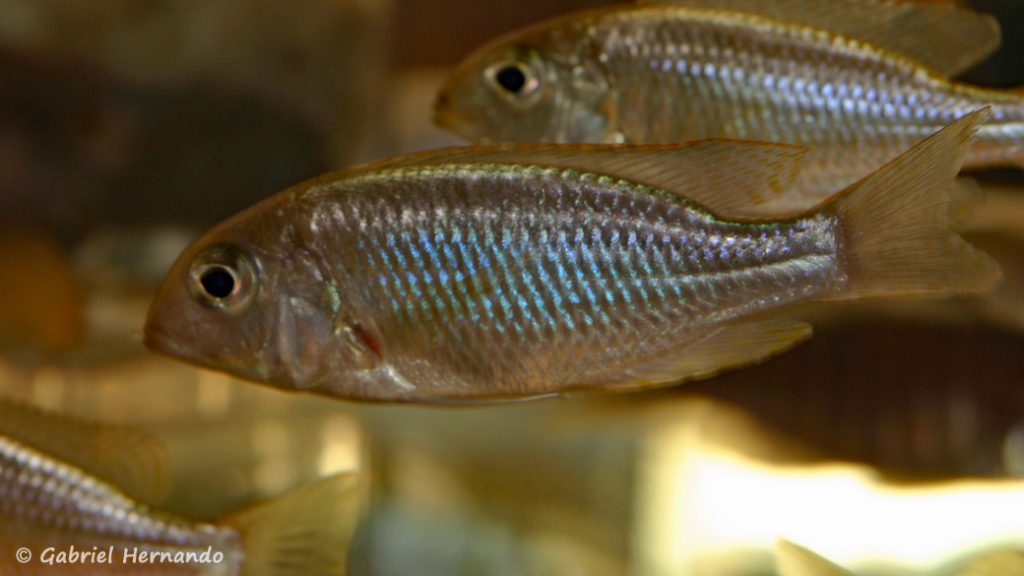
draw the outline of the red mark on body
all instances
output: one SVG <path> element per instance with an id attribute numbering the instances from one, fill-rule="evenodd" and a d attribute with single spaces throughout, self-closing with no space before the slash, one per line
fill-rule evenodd
<path id="1" fill-rule="evenodd" d="M 367 349 L 369 349 L 377 360 L 381 360 L 383 355 L 383 341 L 375 337 L 363 327 L 360 323 L 356 322 L 351 324 L 351 328 L 352 332 Z"/>

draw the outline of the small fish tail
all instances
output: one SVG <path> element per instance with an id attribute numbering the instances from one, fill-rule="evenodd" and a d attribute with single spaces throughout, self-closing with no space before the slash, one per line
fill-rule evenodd
<path id="1" fill-rule="evenodd" d="M 829 204 L 841 223 L 840 257 L 849 282 L 839 299 L 881 295 L 935 295 L 986 291 L 1002 276 L 999 267 L 988 255 L 972 246 L 950 228 L 950 205 L 954 179 L 960 168 L 967 147 L 979 127 L 991 115 L 987 108 L 966 115 L 915 146 L 891 162 L 849 188 Z"/>
<path id="2" fill-rule="evenodd" d="M 335 475 L 310 484 L 269 502 L 261 503 L 224 518 L 223 522 L 238 529 L 242 538 L 243 549 L 242 572 L 251 576 L 342 574 L 347 573 L 349 544 L 359 520 L 364 492 L 363 474 L 349 473 Z"/>

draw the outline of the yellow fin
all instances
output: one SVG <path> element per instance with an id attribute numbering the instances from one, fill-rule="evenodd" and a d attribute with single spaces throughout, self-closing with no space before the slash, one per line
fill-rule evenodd
<path id="1" fill-rule="evenodd" d="M 3 400 L 0 404 L 0 433 L 83 470 L 117 487 L 126 494 L 149 504 L 159 503 L 168 496 L 171 486 L 171 467 L 169 454 L 164 444 L 155 436 L 134 428 L 90 422 L 43 411 L 24 404 Z"/>
<path id="2" fill-rule="evenodd" d="M 1012 549 L 1004 549 L 982 554 L 969 561 L 967 567 L 959 576 L 1018 576 L 1024 573 L 1024 551 Z"/>
<path id="3" fill-rule="evenodd" d="M 838 215 L 841 223 L 840 260 L 849 279 L 848 289 L 836 297 L 841 299 L 876 295 L 937 294 L 985 291 L 1002 276 L 999 267 L 988 255 L 975 248 L 950 229 L 950 196 L 967 147 L 980 125 L 988 119 L 990 112 L 986 107 L 960 118 L 849 188 L 830 202 L 826 208 Z"/>
<path id="4" fill-rule="evenodd" d="M 675 384 L 684 381 L 710 377 L 724 370 L 754 364 L 785 351 L 811 336 L 812 331 L 809 324 L 786 318 L 773 319 L 729 324 L 713 331 L 707 336 L 686 347 L 678 354 L 630 370 L 620 383 L 607 385 L 605 389 L 620 391 L 647 388 Z"/>
<path id="5" fill-rule="evenodd" d="M 950 196 L 950 224 L 954 229 L 963 230 L 969 227 L 970 222 L 976 211 L 985 201 L 985 191 L 974 178 L 962 176 L 955 179 Z"/>
<path id="6" fill-rule="evenodd" d="M 989 15 L 977 13 L 952 1 L 874 0 L 641 0 L 640 4 L 663 4 L 748 13 L 829 31 L 895 52 L 917 61 L 947 76 L 954 76 L 970 68 L 994 52 L 1001 43 L 1001 32 L 997 21 Z"/>
<path id="7" fill-rule="evenodd" d="M 262 503 L 226 517 L 221 521 L 237 528 L 241 534 L 244 552 L 242 572 L 250 576 L 346 574 L 349 546 L 359 521 L 366 493 L 365 474 L 353 472 L 339 474 L 322 479 L 268 502 Z"/>
<path id="8" fill-rule="evenodd" d="M 779 576 L 853 576 L 853 574 L 830 561 L 804 547 L 784 539 L 779 539 L 776 543 L 776 570 Z"/>
<path id="9" fill-rule="evenodd" d="M 365 165 L 356 170 L 374 170 L 433 166 L 449 164 L 507 164 L 551 167 L 605 175 L 671 192 L 690 199 L 723 218 L 755 217 L 760 213 L 754 208 L 779 197 L 791 189 L 806 151 L 802 146 L 720 139 L 712 139 L 678 144 L 642 145 L 564 144 L 514 144 L 440 149 Z"/>

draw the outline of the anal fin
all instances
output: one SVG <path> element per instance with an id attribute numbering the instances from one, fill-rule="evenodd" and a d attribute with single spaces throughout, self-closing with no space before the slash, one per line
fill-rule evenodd
<path id="1" fill-rule="evenodd" d="M 670 356 L 637 367 L 627 372 L 621 382 L 604 386 L 605 389 L 619 391 L 648 388 L 674 384 L 685 381 L 710 377 L 725 370 L 755 364 L 785 351 L 811 336 L 811 326 L 804 322 L 786 318 L 767 319 L 726 325 L 714 331 L 708 336 Z"/>

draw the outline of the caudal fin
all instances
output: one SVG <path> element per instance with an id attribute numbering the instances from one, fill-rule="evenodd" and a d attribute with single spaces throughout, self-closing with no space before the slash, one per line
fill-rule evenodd
<path id="1" fill-rule="evenodd" d="M 978 129 L 991 115 L 987 107 L 966 115 L 915 146 L 891 162 L 849 188 L 831 203 L 829 209 L 838 215 L 841 223 L 840 248 L 849 282 L 840 299 L 879 295 L 939 294 L 977 292 L 988 290 L 1002 276 L 999 267 L 988 255 L 975 248 L 950 229 L 950 196 L 968 144 Z"/>
<path id="2" fill-rule="evenodd" d="M 250 576 L 263 576 L 339 574 L 346 574 L 349 545 L 359 520 L 365 488 L 363 474 L 350 473 L 332 476 L 296 490 L 279 498 L 242 511 L 224 519 L 225 523 L 235 526 L 241 534 L 243 545 L 243 572 Z"/>

